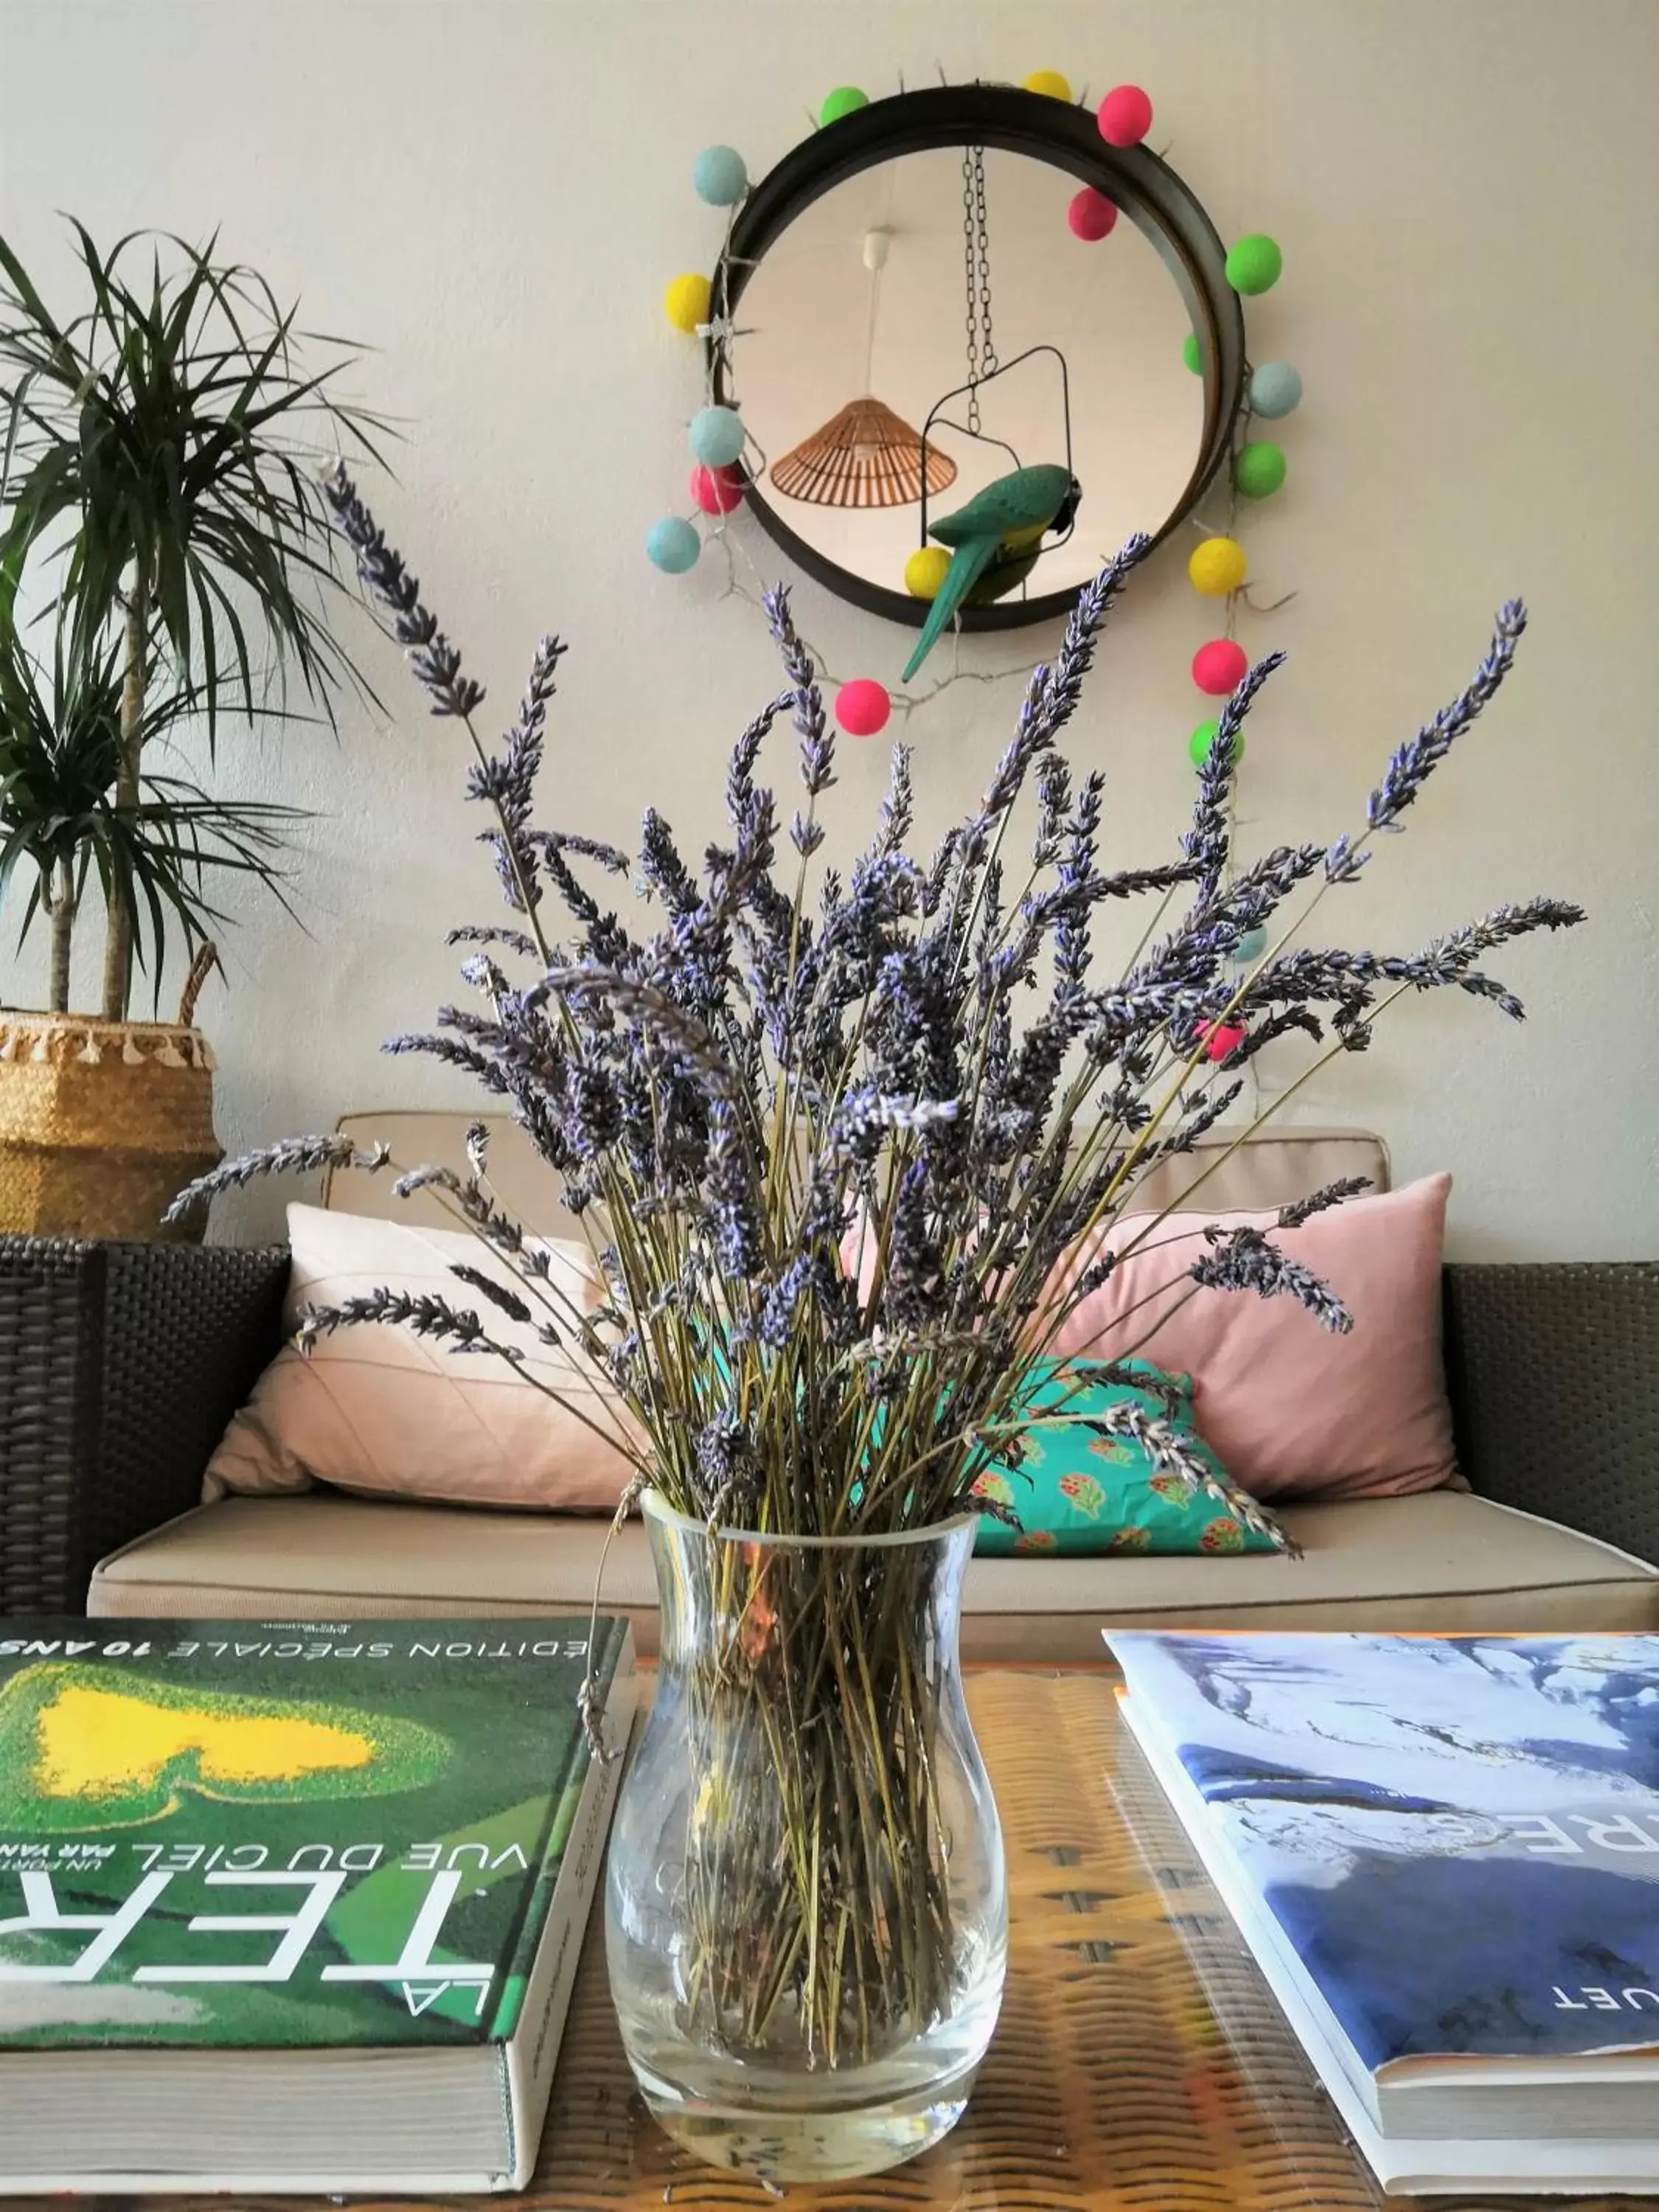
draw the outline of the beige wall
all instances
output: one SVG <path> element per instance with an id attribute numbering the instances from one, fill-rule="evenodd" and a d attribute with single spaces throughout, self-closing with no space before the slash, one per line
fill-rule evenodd
<path id="1" fill-rule="evenodd" d="M 1659 87 L 1659 10 L 1648 0 L 1134 0 L 757 5 L 731 0 L 5 0 L 0 9 L 0 223 L 60 299 L 68 268 L 54 210 L 74 210 L 102 237 L 143 223 L 206 233 L 304 296 L 308 319 L 380 348 L 362 386 L 410 431 L 381 510 L 505 719 L 539 629 L 570 636 L 546 791 L 561 819 L 624 837 L 648 795 L 696 841 L 714 826 L 725 745 L 775 679 L 759 617 L 722 594 L 716 565 L 669 580 L 643 563 L 644 528 L 681 498 L 695 375 L 656 304 L 665 277 L 709 260 L 720 220 L 690 191 L 691 159 L 712 138 L 737 143 L 757 173 L 784 151 L 829 86 L 1061 69 L 1093 87 L 1138 79 L 1158 103 L 1154 136 L 1230 234 L 1267 228 L 1285 242 L 1285 279 L 1249 316 L 1253 351 L 1298 362 L 1309 397 L 1284 431 L 1292 476 L 1249 535 L 1262 589 L 1299 596 L 1248 637 L 1292 653 L 1254 724 L 1240 805 L 1249 842 L 1328 833 L 1354 819 L 1382 758 L 1467 673 L 1498 599 L 1523 591 L 1535 614 L 1515 684 L 1357 890 L 1326 906 L 1349 939 L 1402 948 L 1495 900 L 1544 890 L 1583 898 L 1594 921 L 1576 937 L 1522 946 L 1502 965 L 1532 1007 L 1521 1031 L 1473 1003 L 1416 1005 L 1296 1110 L 1384 1129 L 1402 1176 L 1451 1168 L 1457 1248 L 1492 1256 L 1652 1255 L 1659 1246 L 1656 1164 L 1654 633 L 1656 177 L 1650 125 Z M 313 1126 L 366 1102 L 468 1103 L 466 1086 L 376 1046 L 453 993 L 442 926 L 495 911 L 454 741 L 385 665 L 390 713 L 234 757 L 243 787 L 317 808 L 296 888 L 310 937 L 261 908 L 228 948 L 233 987 L 204 1007 L 223 1059 L 221 1132 L 232 1146 Z M 1136 585 L 1074 732 L 1076 757 L 1109 767 L 1112 850 L 1139 860 L 1167 850 L 1190 797 L 1184 738 L 1199 708 L 1185 670 L 1206 617 L 1170 558 Z M 1018 686 L 960 684 L 912 723 L 929 830 L 976 793 L 1011 722 Z M 804 586 L 799 611 L 838 674 L 894 672 L 902 640 Z M 872 813 L 885 768 L 882 748 L 847 746 L 837 799 L 847 837 Z M 1049 639 L 971 644 L 965 667 L 1016 665 Z M 7 923 L 0 994 L 38 1000 L 41 962 L 14 962 Z M 270 1224 L 270 1197 L 228 1221 Z"/>

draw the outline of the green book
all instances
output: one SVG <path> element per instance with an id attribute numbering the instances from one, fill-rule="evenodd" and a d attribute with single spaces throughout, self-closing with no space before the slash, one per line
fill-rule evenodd
<path id="1" fill-rule="evenodd" d="M 590 1650 L 587 1619 L 283 1623 L 71 1620 L 0 1624 L 0 2190 L 474 2191 L 524 2185 L 533 2166 L 580 1946 L 599 1875 L 620 1762 L 593 1759 L 577 1707 Z M 612 1744 L 627 1740 L 633 1654 L 626 1623 L 602 1618 L 595 1655 Z"/>

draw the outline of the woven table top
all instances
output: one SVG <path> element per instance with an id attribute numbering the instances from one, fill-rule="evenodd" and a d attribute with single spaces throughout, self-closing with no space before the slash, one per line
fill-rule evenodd
<path id="1" fill-rule="evenodd" d="M 1112 1673 L 986 1673 L 969 1677 L 969 1704 L 1005 1823 L 1012 1905 L 1010 1966 L 1000 2022 L 965 2118 L 949 2137 L 920 2159 L 871 2180 L 787 2191 L 786 2203 L 807 2212 L 1376 2212 L 1386 2201 L 1352 2148 L 1191 1850 L 1119 1734 Z M 635 2094 L 608 1999 L 600 1911 L 593 1913 L 559 2062 L 541 2160 L 527 2194 L 471 2201 L 564 2212 L 761 2212 L 778 2202 L 760 2186 L 694 2162 L 658 2130 Z M 1634 2212 L 1649 2199 L 1525 2199 L 1588 2212 Z M 128 2199 L 147 2206 L 224 2208 L 228 2199 Z M 1442 2212 L 1476 2212 L 1498 2199 L 1433 2199 Z M 236 2212 L 259 2212 L 256 2199 L 236 2197 Z"/>

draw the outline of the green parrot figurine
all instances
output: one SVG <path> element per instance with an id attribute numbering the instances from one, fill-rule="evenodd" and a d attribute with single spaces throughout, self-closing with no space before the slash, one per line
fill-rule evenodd
<path id="1" fill-rule="evenodd" d="M 1017 469 L 985 486 L 962 507 L 931 526 L 928 536 L 952 550 L 953 557 L 901 680 L 909 682 L 961 606 L 984 605 L 1017 588 L 1035 566 L 1045 533 L 1068 528 L 1082 493 L 1079 484 L 1066 468 L 1049 464 Z"/>

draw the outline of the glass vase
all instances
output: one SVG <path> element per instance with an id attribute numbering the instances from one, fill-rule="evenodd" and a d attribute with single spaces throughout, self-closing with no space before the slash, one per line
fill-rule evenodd
<path id="1" fill-rule="evenodd" d="M 975 1534 L 974 1517 L 889 1538 L 793 1539 L 707 1528 L 647 1493 L 643 1506 L 661 1599 L 661 1653 L 649 1720 L 620 1794 L 607 1867 L 606 1936 L 611 1987 L 629 2060 L 648 2106 L 665 2130 L 705 2160 L 777 2183 L 869 2174 L 915 2155 L 946 2132 L 960 2115 L 998 2014 L 1007 1949 L 1006 1884 L 1000 1823 L 963 1700 L 957 1650 L 961 1584 Z"/>

